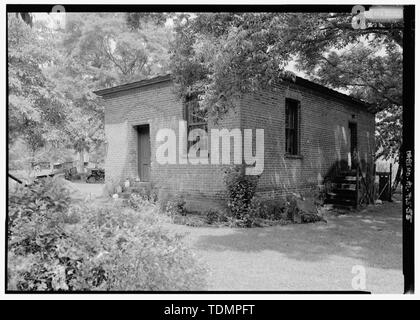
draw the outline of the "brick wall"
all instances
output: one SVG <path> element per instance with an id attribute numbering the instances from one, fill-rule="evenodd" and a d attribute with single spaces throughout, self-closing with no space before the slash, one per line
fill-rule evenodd
<path id="1" fill-rule="evenodd" d="M 358 106 L 338 100 L 293 84 L 284 83 L 278 85 L 272 90 L 253 95 L 246 96 L 242 102 L 241 108 L 243 128 L 265 128 L 265 168 L 259 182 L 258 190 L 262 193 L 269 194 L 281 194 L 292 191 L 304 191 L 321 183 L 335 162 L 343 160 L 347 162 L 350 149 L 349 131 L 348 127 L 349 121 L 357 122 L 358 138 L 358 148 L 360 152 L 360 158 L 368 162 L 372 161 L 372 154 L 375 150 L 374 144 L 375 117 Z M 285 98 L 292 98 L 300 101 L 300 157 L 291 158 L 285 155 Z"/>
<path id="2" fill-rule="evenodd" d="M 117 181 L 128 177 L 133 178 L 138 177 L 137 152 L 137 133 L 136 126 L 148 124 L 150 128 L 151 152 L 151 182 L 157 187 L 166 189 L 170 194 L 181 193 L 197 196 L 218 198 L 224 189 L 222 165 L 191 165 L 187 164 L 161 165 L 156 160 L 156 134 L 160 128 L 172 128 L 178 135 L 179 121 L 183 119 L 183 108 L 181 102 L 176 99 L 171 82 L 167 81 L 143 87 L 106 95 L 104 99 L 105 105 L 105 129 L 107 144 L 107 154 L 105 166 L 107 181 Z M 238 128 L 240 124 L 239 115 L 239 110 L 232 110 L 217 126 L 210 122 L 208 126 L 209 132 L 213 128 L 221 127 L 229 129 Z M 178 140 L 176 148 L 178 160 Z"/>
<path id="3" fill-rule="evenodd" d="M 268 194 L 272 193 L 277 194 L 292 190 L 300 191 L 321 183 L 325 175 L 336 161 L 347 160 L 350 147 L 348 121 L 355 121 L 358 125 L 358 142 L 361 158 L 369 162 L 374 151 L 374 135 L 375 123 L 374 116 L 359 107 L 292 84 L 283 83 L 272 90 L 244 97 L 240 106 L 230 112 L 217 126 L 209 122 L 209 133 L 212 128 L 232 128 L 253 129 L 255 139 L 255 129 L 265 128 L 264 170 L 259 183 L 259 191 Z M 198 197 L 217 198 L 224 192 L 222 165 L 191 165 L 187 164 L 161 165 L 155 160 L 156 144 L 156 133 L 161 128 L 172 128 L 177 134 L 179 120 L 183 119 L 183 108 L 181 102 L 176 100 L 171 81 L 166 81 L 142 87 L 105 95 L 105 128 L 107 143 L 107 155 L 105 168 L 107 181 L 138 177 L 137 152 L 137 133 L 136 126 L 148 124 L 150 128 L 151 150 L 151 181 L 155 186 L 167 189 L 170 194 L 183 193 Z M 300 158 L 289 158 L 285 156 L 285 98 L 292 98 L 300 101 Z M 231 150 L 231 163 L 233 160 L 233 150 Z"/>

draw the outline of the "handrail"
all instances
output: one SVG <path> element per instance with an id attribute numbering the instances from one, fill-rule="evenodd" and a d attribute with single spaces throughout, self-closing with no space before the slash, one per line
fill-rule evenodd
<path id="1" fill-rule="evenodd" d="M 21 184 L 24 184 L 26 187 L 26 183 L 25 183 L 16 177 L 9 173 L 8 172 L 8 176 L 12 179 L 16 181 Z"/>
<path id="2" fill-rule="evenodd" d="M 362 181 L 365 187 L 367 196 L 368 196 L 368 202 L 370 202 L 372 198 L 372 194 L 365 178 L 364 176 L 363 178 L 363 172 L 358 161 L 357 162 L 357 167 L 356 169 L 358 174 L 356 175 L 359 176 L 359 171 L 361 176 L 361 181 Z"/>
<path id="3" fill-rule="evenodd" d="M 355 160 L 356 164 L 356 187 L 357 195 L 356 202 L 357 200 L 357 205 L 359 205 L 359 201 L 362 200 L 366 199 L 368 203 L 372 201 L 373 201 L 373 196 L 366 180 L 364 176 L 363 177 L 363 172 L 360 165 L 360 154 L 358 150 L 353 151 L 353 157 L 351 157 Z M 365 194 L 360 198 L 359 197 L 359 180 L 361 180 L 366 190 Z"/>

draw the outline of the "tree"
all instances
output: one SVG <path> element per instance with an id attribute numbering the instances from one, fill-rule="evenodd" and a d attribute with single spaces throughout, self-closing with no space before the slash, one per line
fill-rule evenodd
<path id="1" fill-rule="evenodd" d="M 251 91 L 260 86 L 265 86 L 284 73 L 284 68 L 292 59 L 296 58 L 300 69 L 311 72 L 325 59 L 324 55 L 332 49 L 342 49 L 364 40 L 371 46 L 394 47 L 402 42 L 402 26 L 398 25 L 385 26 L 377 24 L 368 25 L 368 29 L 356 30 L 351 27 L 352 14 L 332 14 L 326 13 L 312 14 L 266 13 L 240 13 L 236 14 L 224 13 L 205 13 L 176 20 L 176 39 L 172 47 L 172 66 L 177 81 L 180 85 L 181 95 L 185 95 L 186 91 L 200 89 L 204 86 L 217 87 L 217 82 L 229 78 L 230 82 L 236 83 L 241 92 Z M 221 95 L 227 99 L 231 94 L 231 88 L 223 86 L 212 93 L 214 99 Z"/>
<path id="2" fill-rule="evenodd" d="M 69 120 L 63 128 L 72 148 L 79 152 L 81 165 L 84 152 L 94 150 L 100 147 L 104 140 L 104 116 L 103 105 L 100 100 L 92 91 L 99 89 L 142 79 L 166 71 L 168 57 L 167 50 L 171 35 L 164 26 L 158 25 L 152 22 L 142 25 L 140 30 L 127 27 L 125 14 L 115 13 L 76 13 L 68 16 L 65 29 L 57 30 L 56 46 L 60 48 L 60 61 L 48 70 L 49 76 L 57 84 L 58 90 L 64 94 L 69 103 Z"/>
<path id="3" fill-rule="evenodd" d="M 65 28 L 55 27 L 48 27 L 36 19 L 36 15 L 8 14 L 9 32 L 8 44 L 9 94 L 9 147 L 20 138 L 28 144 L 33 156 L 44 147 L 60 149 L 64 146 L 78 151 L 82 160 L 84 152 L 100 149 L 104 139 L 104 115 L 103 106 L 99 98 L 92 92 L 98 89 L 146 78 L 166 71 L 169 57 L 168 48 L 172 33 L 153 14 L 135 28 L 127 25 L 127 14 L 119 13 L 76 13 L 67 15 Z"/>
<path id="4" fill-rule="evenodd" d="M 16 18 L 21 18 L 23 21 L 24 22 L 31 27 L 33 26 L 33 15 L 31 13 L 27 12 L 17 12 L 19 13 L 15 13 Z"/>
<path id="5" fill-rule="evenodd" d="M 377 148 L 376 159 L 381 158 L 385 160 L 393 159 L 398 163 L 402 139 L 402 51 L 403 23 L 368 23 L 367 29 L 354 29 L 350 24 L 351 16 L 343 14 L 338 15 L 334 14 L 319 20 L 314 17 L 309 16 L 297 23 L 296 41 L 298 49 L 297 67 L 305 72 L 308 78 L 334 89 L 343 90 L 355 97 L 375 105 L 377 113 L 376 130 L 376 136 Z M 400 180 L 401 167 L 399 164 L 393 188 L 395 190 Z"/>
<path id="6" fill-rule="evenodd" d="M 266 87 L 280 77 L 294 77 L 284 69 L 288 63 L 294 60 L 298 68 L 314 81 L 339 90 L 344 90 L 351 95 L 376 105 L 378 113 L 378 124 L 377 137 L 379 145 L 380 156 L 395 157 L 401 145 L 402 57 L 402 23 L 367 23 L 366 29 L 354 29 L 351 24 L 353 17 L 351 13 L 211 13 L 204 13 L 186 16 L 175 21 L 176 38 L 171 48 L 171 67 L 180 98 L 184 99 L 192 93 L 199 94 L 201 107 L 207 109 L 218 119 L 229 109 L 234 107 L 236 99 L 242 94 Z"/>
<path id="7" fill-rule="evenodd" d="M 200 103 L 202 107 L 208 109 L 213 117 L 217 119 L 223 116 L 229 109 L 234 107 L 238 98 L 244 93 L 251 92 L 267 85 L 285 73 L 284 68 L 292 57 L 292 53 L 282 47 L 282 36 L 284 26 L 281 22 L 285 14 L 269 13 L 248 13 L 240 14 L 216 13 L 214 14 L 199 14 L 195 16 L 187 16 L 177 20 L 175 25 L 176 37 L 171 49 L 171 67 L 180 97 L 185 98 L 191 94 L 198 94 L 201 98 Z"/>
<path id="8" fill-rule="evenodd" d="M 393 158 L 398 155 L 402 136 L 402 58 L 401 49 L 397 46 L 390 46 L 384 51 L 379 51 L 375 48 L 369 47 L 366 45 L 360 44 L 340 53 L 333 51 L 324 57 L 315 70 L 313 69 L 311 78 L 322 84 L 336 89 L 348 91 L 351 95 L 370 103 L 377 105 L 377 131 L 376 138 L 378 151 L 376 157 L 388 159 Z"/>
<path id="9" fill-rule="evenodd" d="M 49 36 L 48 31 L 42 24 L 38 24 L 32 28 L 12 14 L 8 14 L 8 21 L 8 101 L 8 119 L 9 129 L 8 133 L 9 147 L 20 137 L 29 145 L 33 154 L 46 143 L 60 139 L 57 129 L 65 120 L 65 101 L 54 85 L 43 72 L 43 67 L 52 63 L 55 59 L 54 52 L 48 41 Z"/>

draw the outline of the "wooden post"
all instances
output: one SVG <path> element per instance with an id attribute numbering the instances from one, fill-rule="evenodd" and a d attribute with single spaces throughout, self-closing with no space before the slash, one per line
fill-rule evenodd
<path id="1" fill-rule="evenodd" d="M 373 166 L 373 175 L 372 179 L 373 177 L 372 184 L 372 203 L 374 203 L 376 199 L 375 200 L 376 190 L 376 163 L 374 163 Z"/>
<path id="2" fill-rule="evenodd" d="M 356 210 L 360 209 L 359 208 L 359 178 L 360 180 L 359 173 L 359 165 L 357 161 L 356 164 Z"/>
<path id="3" fill-rule="evenodd" d="M 391 203 L 392 199 L 392 162 L 390 162 L 390 166 L 389 179 L 389 200 Z"/>

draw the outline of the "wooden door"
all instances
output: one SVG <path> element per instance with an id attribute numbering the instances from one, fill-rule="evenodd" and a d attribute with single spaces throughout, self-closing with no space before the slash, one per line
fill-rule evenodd
<path id="1" fill-rule="evenodd" d="M 150 181 L 150 163 L 151 159 L 150 140 L 150 132 L 148 124 L 147 126 L 139 126 L 138 129 L 138 169 L 139 177 L 141 181 Z"/>

